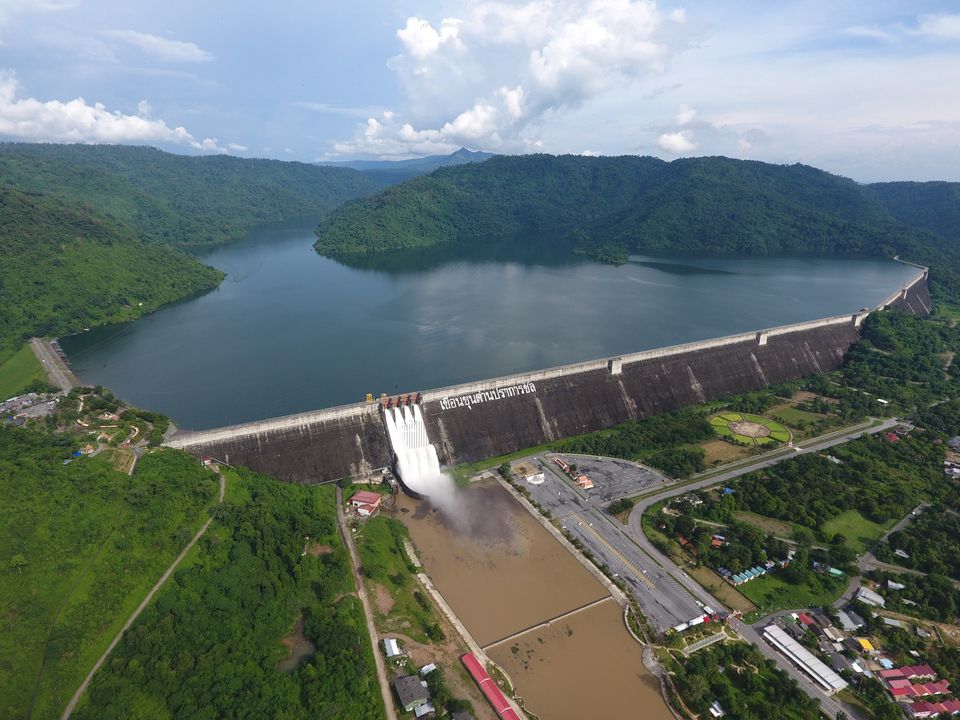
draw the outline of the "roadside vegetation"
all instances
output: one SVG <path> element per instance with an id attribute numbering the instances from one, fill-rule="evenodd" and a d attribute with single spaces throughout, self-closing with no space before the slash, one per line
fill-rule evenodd
<path id="1" fill-rule="evenodd" d="M 361 605 L 354 595 L 348 556 L 336 531 L 334 489 L 287 484 L 243 469 L 227 471 L 228 500 L 214 511 L 215 523 L 124 638 L 91 684 L 87 700 L 75 715 L 78 720 L 120 718 L 274 717 L 364 720 L 384 717 Z M 316 650 L 287 673 L 277 667 L 288 653 L 281 641 L 302 618 L 303 633 Z"/>

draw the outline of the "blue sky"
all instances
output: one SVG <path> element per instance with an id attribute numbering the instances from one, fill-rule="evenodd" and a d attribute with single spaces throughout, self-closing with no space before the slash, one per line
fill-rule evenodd
<path id="1" fill-rule="evenodd" d="M 0 138 L 14 140 L 151 144 L 180 153 L 216 152 L 307 161 L 361 157 L 402 157 L 449 152 L 461 146 L 506 153 L 650 154 L 665 158 L 718 154 L 783 163 L 804 162 L 864 181 L 892 179 L 960 179 L 960 5 L 955 2 L 707 2 L 647 2 L 640 0 L 454 0 L 431 2 L 413 0 L 234 2 L 220 1 L 0 0 Z"/>

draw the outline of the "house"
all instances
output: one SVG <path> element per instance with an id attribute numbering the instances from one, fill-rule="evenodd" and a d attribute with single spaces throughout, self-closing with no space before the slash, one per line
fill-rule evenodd
<path id="1" fill-rule="evenodd" d="M 868 638 L 854 638 L 858 646 L 858 649 L 864 652 L 872 653 L 877 651 Z"/>
<path id="2" fill-rule="evenodd" d="M 829 656 L 831 668 L 836 672 L 839 673 L 845 670 L 851 670 L 852 662 L 840 653 L 834 653 Z"/>
<path id="3" fill-rule="evenodd" d="M 425 682 L 415 675 L 410 675 L 397 678 L 393 684 L 396 693 L 400 704 L 404 711 L 409 712 L 420 706 L 426 705 L 430 699 L 430 694 Z"/>
<path id="4" fill-rule="evenodd" d="M 425 677 L 432 672 L 437 669 L 436 663 L 429 663 L 421 668 L 419 672 L 421 677 Z"/>
<path id="5" fill-rule="evenodd" d="M 855 598 L 868 605 L 879 607 L 885 607 L 885 599 L 877 593 L 865 587 L 860 587 L 857 591 Z"/>
<path id="6" fill-rule="evenodd" d="M 956 700 L 946 700 L 938 702 L 918 702 L 910 704 L 908 708 L 911 717 L 918 718 L 925 718 L 934 717 L 943 714 L 950 714 L 955 715 L 960 713 L 960 701 Z"/>
<path id="7" fill-rule="evenodd" d="M 383 640 L 386 657 L 389 659 L 403 655 L 403 654 L 399 647 L 398 641 L 393 638 L 387 638 Z"/>
<path id="8" fill-rule="evenodd" d="M 588 490 L 594 488 L 594 483 L 584 474 L 580 474 L 575 481 L 580 488 L 584 490 Z"/>
<path id="9" fill-rule="evenodd" d="M 357 513 L 362 517 L 368 517 L 378 510 L 381 504 L 383 496 L 375 492 L 360 490 L 352 495 L 349 502 L 351 506 L 357 509 Z"/>
<path id="10" fill-rule="evenodd" d="M 893 590 L 901 590 L 906 588 L 905 584 L 898 583 L 892 580 L 888 579 L 887 584 L 888 589 Z"/>
<path id="11" fill-rule="evenodd" d="M 887 626 L 901 629 L 905 629 L 905 624 L 901 621 L 896 619 L 883 616 L 880 620 Z"/>
<path id="12" fill-rule="evenodd" d="M 894 555 L 901 558 L 905 559 L 909 559 L 910 556 L 904 550 L 900 549 L 895 549 L 894 551 Z"/>

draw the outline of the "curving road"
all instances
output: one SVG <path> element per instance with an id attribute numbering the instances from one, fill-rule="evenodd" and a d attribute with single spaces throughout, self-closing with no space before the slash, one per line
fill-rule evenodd
<path id="1" fill-rule="evenodd" d="M 659 502 L 694 491 L 723 484 L 739 476 L 780 463 L 801 453 L 816 453 L 826 449 L 858 438 L 865 434 L 872 434 L 885 431 L 901 423 L 895 419 L 890 419 L 874 425 L 857 427 L 799 443 L 796 448 L 759 458 L 751 462 L 740 463 L 733 469 L 711 473 L 702 479 L 680 484 L 643 496 L 638 500 L 630 514 L 625 532 L 649 555 L 654 558 L 673 578 L 695 597 L 703 599 L 715 608 L 723 608 L 723 604 L 713 597 L 669 558 L 659 551 L 646 536 L 642 528 L 642 516 L 646 509 Z M 841 710 L 849 717 L 856 718 L 861 717 L 856 712 L 823 692 L 803 673 L 794 666 L 763 639 L 757 625 L 751 626 L 731 617 L 730 624 L 744 639 L 753 644 L 767 657 L 773 660 L 779 668 L 795 679 L 809 696 L 819 701 L 829 717 L 835 717 L 837 712 Z"/>

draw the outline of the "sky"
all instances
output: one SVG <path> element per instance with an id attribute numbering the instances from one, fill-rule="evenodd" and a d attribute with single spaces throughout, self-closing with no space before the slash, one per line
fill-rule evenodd
<path id="1" fill-rule="evenodd" d="M 641 154 L 669 159 L 695 155 L 719 155 L 781 163 L 804 162 L 860 181 L 960 179 L 960 2 L 819 1 L 475 0 L 282 0 L 276 3 L 244 0 L 135 0 L 0 0 L 0 140 L 146 144 L 181 153 L 220 153 L 311 162 L 360 158 L 402 158 L 451 152 L 461 147 L 503 153 Z"/>

